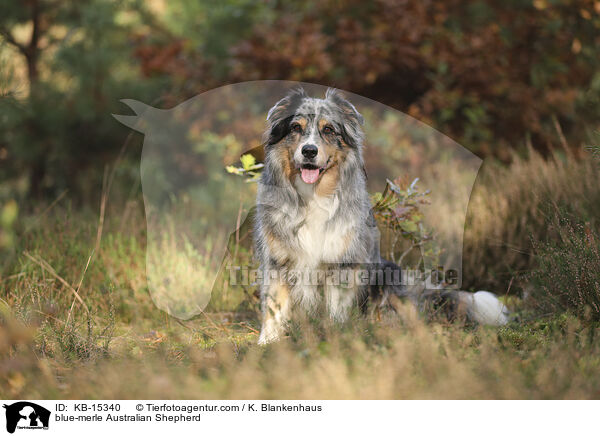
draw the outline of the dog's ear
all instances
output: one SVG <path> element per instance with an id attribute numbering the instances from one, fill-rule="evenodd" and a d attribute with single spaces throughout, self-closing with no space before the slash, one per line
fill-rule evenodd
<path id="1" fill-rule="evenodd" d="M 328 88 L 326 92 L 325 98 L 335 103 L 342 111 L 344 115 L 352 121 L 357 123 L 360 125 L 364 125 L 364 120 L 363 116 L 359 113 L 355 106 L 343 97 L 337 89 L 333 88 Z"/>
<path id="2" fill-rule="evenodd" d="M 293 89 L 283 98 L 276 103 L 269 111 L 267 116 L 268 128 L 265 139 L 265 144 L 270 145 L 275 144 L 281 140 L 289 131 L 289 124 L 297 109 L 300 103 L 307 95 L 302 87 Z"/>
<path id="3" fill-rule="evenodd" d="M 363 144 L 364 135 L 361 127 L 364 123 L 364 118 L 352 104 L 347 100 L 334 88 L 328 88 L 326 92 L 325 99 L 335 104 L 339 111 L 343 120 L 341 128 L 342 128 L 342 137 L 347 144 L 352 147 L 359 147 Z"/>
<path id="4" fill-rule="evenodd" d="M 286 117 L 286 114 L 290 116 L 289 111 L 295 103 L 299 103 L 303 99 L 307 97 L 305 90 L 300 86 L 293 89 L 283 98 L 276 103 L 269 111 L 267 117 L 267 121 L 271 123 L 275 123 L 277 119 L 281 119 Z M 294 110 L 294 112 L 296 108 L 295 106 Z"/>

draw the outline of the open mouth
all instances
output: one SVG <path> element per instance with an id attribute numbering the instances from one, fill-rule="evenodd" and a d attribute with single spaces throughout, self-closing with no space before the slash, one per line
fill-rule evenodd
<path id="1" fill-rule="evenodd" d="M 304 182 L 308 184 L 312 184 L 316 182 L 321 174 L 327 169 L 327 166 L 321 167 L 316 166 L 311 164 L 303 164 L 300 169 L 301 173 L 301 177 Z"/>

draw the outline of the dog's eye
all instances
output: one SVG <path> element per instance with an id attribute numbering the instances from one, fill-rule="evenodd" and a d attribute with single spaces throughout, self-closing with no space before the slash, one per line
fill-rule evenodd
<path id="1" fill-rule="evenodd" d="M 323 129 L 323 133 L 326 134 L 330 134 L 334 133 L 334 131 L 332 127 L 330 126 L 325 126 Z"/>
<path id="2" fill-rule="evenodd" d="M 291 126 L 291 130 L 294 132 L 301 132 L 302 130 L 301 126 L 297 123 L 295 123 Z"/>

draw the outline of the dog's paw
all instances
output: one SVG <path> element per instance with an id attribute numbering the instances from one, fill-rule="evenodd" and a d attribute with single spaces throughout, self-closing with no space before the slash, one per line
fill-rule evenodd
<path id="1" fill-rule="evenodd" d="M 270 320 L 264 324 L 261 330 L 258 341 L 258 345 L 265 345 L 279 340 L 281 335 L 281 326 L 276 325 L 273 321 L 274 320 Z"/>
<path id="2" fill-rule="evenodd" d="M 276 342 L 280 339 L 278 335 L 266 335 L 261 332 L 261 333 L 258 340 L 258 345 L 266 345 L 271 343 Z"/>

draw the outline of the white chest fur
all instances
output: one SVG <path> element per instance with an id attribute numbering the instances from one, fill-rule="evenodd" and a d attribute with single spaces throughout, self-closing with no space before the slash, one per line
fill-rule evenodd
<path id="1" fill-rule="evenodd" d="M 333 225 L 329 222 L 335 215 L 339 207 L 339 199 L 337 195 L 322 197 L 315 194 L 314 185 L 306 184 L 298 177 L 295 184 L 299 193 L 303 198 L 306 205 L 303 222 L 297 232 L 298 244 L 303 253 L 299 253 L 298 260 L 302 260 L 306 267 L 315 267 L 322 262 L 338 262 L 347 247 L 347 234 L 350 222 L 339 224 Z"/>

